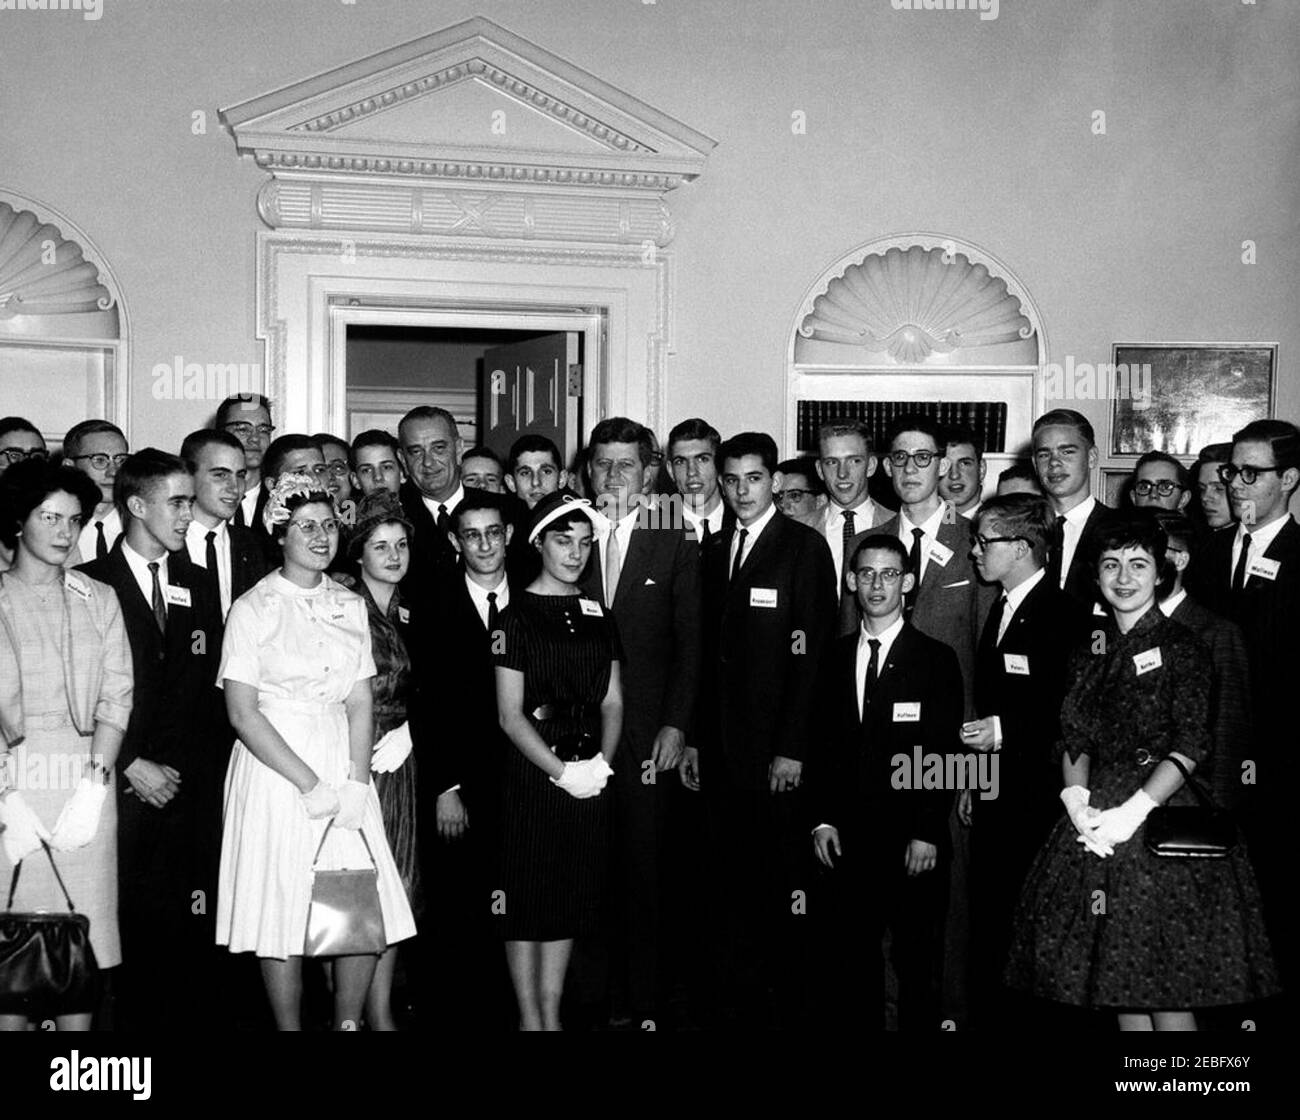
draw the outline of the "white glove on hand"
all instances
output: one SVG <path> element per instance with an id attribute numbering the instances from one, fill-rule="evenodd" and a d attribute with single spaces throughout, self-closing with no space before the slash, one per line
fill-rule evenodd
<path id="1" fill-rule="evenodd" d="M 589 759 L 577 762 L 566 762 L 560 778 L 550 780 L 573 797 L 581 799 L 596 796 L 603 789 L 606 779 L 593 769 L 593 760 Z"/>
<path id="2" fill-rule="evenodd" d="M 408 722 L 404 722 L 383 736 L 373 747 L 370 769 L 376 773 L 390 773 L 396 770 L 406 761 L 412 750 L 412 741 Z"/>
<path id="3" fill-rule="evenodd" d="M 41 840 L 50 841 L 51 835 L 35 813 L 26 803 L 20 792 L 15 789 L 0 801 L 0 837 L 6 857 L 12 864 L 16 864 L 28 855 L 39 849 Z"/>
<path id="4" fill-rule="evenodd" d="M 1066 809 L 1069 818 L 1079 834 L 1077 840 L 1101 858 L 1113 854 L 1113 849 L 1108 845 L 1097 840 L 1092 830 L 1101 812 L 1089 806 L 1090 792 L 1085 786 L 1073 785 L 1062 790 L 1060 797 Z"/>
<path id="5" fill-rule="evenodd" d="M 1101 844 L 1112 846 L 1129 841 L 1157 804 L 1141 787 L 1137 792 L 1119 806 L 1101 811 L 1092 823 L 1091 830 L 1092 837 Z"/>
<path id="6" fill-rule="evenodd" d="M 322 780 L 318 780 L 316 786 L 306 793 L 300 793 L 300 801 L 309 819 L 323 819 L 335 816 L 340 810 L 340 801 L 336 790 Z"/>
<path id="7" fill-rule="evenodd" d="M 364 812 L 370 790 L 370 784 L 348 779 L 337 788 L 337 795 L 340 808 L 335 819 L 335 824 L 344 829 L 357 830 L 362 827 Z"/>
<path id="8" fill-rule="evenodd" d="M 55 825 L 50 842 L 53 848 L 63 851 L 71 851 L 85 846 L 93 840 L 98 828 L 108 788 L 102 782 L 83 778 L 65 804 Z"/>
<path id="9" fill-rule="evenodd" d="M 593 771 L 601 780 L 600 787 L 602 789 L 614 771 L 602 754 L 599 753 L 589 760 Z"/>

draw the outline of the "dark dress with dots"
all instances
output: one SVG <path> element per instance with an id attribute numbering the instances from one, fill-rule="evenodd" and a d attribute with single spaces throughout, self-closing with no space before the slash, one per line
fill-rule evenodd
<path id="1" fill-rule="evenodd" d="M 505 940 L 541 941 L 562 940 L 593 933 L 599 927 L 601 892 L 607 861 L 608 789 L 595 797 L 576 799 L 553 783 L 548 775 L 516 749 L 510 750 L 504 774 L 500 880 L 505 912 L 498 917 Z M 581 596 L 549 596 L 520 591 L 503 613 L 504 649 L 496 654 L 495 664 L 524 673 L 524 711 L 543 739 L 555 750 L 557 743 L 567 744 L 558 752 L 564 761 L 590 757 L 600 750 L 600 705 L 608 690 L 612 662 L 623 657 L 614 621 L 601 604 Z M 555 718 L 534 718 L 534 710 L 549 705 Z M 580 742 L 574 737 L 585 734 L 591 739 Z"/>
<path id="2" fill-rule="evenodd" d="M 1064 813 L 1028 872 L 1020 897 L 1005 980 L 1010 987 L 1063 1003 L 1116 1010 L 1179 1010 L 1247 1002 L 1279 991 L 1278 975 L 1262 918 L 1257 886 L 1243 842 L 1224 859 L 1159 858 L 1145 847 L 1145 824 L 1110 857 L 1100 858 L 1078 842 L 1076 829 Z M 1072 684 L 1062 706 L 1062 736 L 1056 753 L 1090 757 L 1090 805 L 1103 810 L 1121 805 L 1147 781 L 1155 765 L 1173 749 L 1201 766 L 1210 751 L 1207 714 L 1211 682 L 1210 655 L 1191 631 L 1152 608 L 1125 635 L 1107 621 L 1104 646 L 1095 639 L 1076 649 L 1069 671 Z M 1196 805 L 1193 793 L 1183 785 L 1169 804 Z"/>

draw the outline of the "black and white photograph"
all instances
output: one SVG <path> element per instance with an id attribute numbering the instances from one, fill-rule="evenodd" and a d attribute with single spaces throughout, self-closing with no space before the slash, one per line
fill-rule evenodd
<path id="1" fill-rule="evenodd" d="M 1266 0 L 0 0 L 0 1017 L 8 1101 L 44 1107 L 70 1091 L 191 1106 L 198 1092 L 275 1105 L 457 1104 L 443 1089 L 594 1088 L 684 1077 L 739 1110 L 733 1074 L 674 1045 L 544 1056 L 534 1080 L 500 1037 L 526 1031 L 791 1039 L 903 1102 L 998 1106 L 1021 1096 L 1152 1105 L 1283 1090 L 1299 966 L 1294 898 L 1300 467 L 1300 3 Z M 273 1034 L 397 1033 L 319 1071 Z M 790 1049 L 769 1076 L 806 1085 L 805 1060 Z"/>

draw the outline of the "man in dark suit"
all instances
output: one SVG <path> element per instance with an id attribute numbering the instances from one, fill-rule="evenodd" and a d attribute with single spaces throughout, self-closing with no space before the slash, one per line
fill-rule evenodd
<path id="1" fill-rule="evenodd" d="M 672 502 L 652 506 L 643 496 L 652 461 L 652 438 L 647 427 L 620 416 L 598 423 L 589 440 L 588 466 L 596 503 L 611 523 L 611 531 L 596 549 L 581 585 L 585 593 L 613 611 L 625 654 L 621 669 L 624 713 L 617 767 L 611 784 L 613 823 L 612 880 L 614 927 L 611 947 L 610 1002 L 612 1020 L 640 1025 L 647 1020 L 662 1021 L 667 992 L 659 955 L 667 893 L 667 782 L 681 759 L 694 708 L 701 655 L 701 609 L 698 549 L 680 524 L 671 524 Z"/>
<path id="2" fill-rule="evenodd" d="M 1090 609 L 1097 602 L 1094 581 L 1087 568 L 1088 540 L 1114 511 L 1091 496 L 1091 473 L 1099 461 L 1093 428 L 1083 415 L 1071 409 L 1055 409 L 1039 417 L 1034 423 L 1032 431 L 1033 462 L 1042 488 L 1056 516 L 1052 545 L 1047 566 L 1048 578 Z"/>
<path id="3" fill-rule="evenodd" d="M 798 839 L 798 793 L 804 762 L 816 738 L 816 688 L 821 660 L 835 624 L 834 567 L 824 539 L 815 530 L 785 518 L 774 506 L 773 489 L 780 486 L 775 443 L 767 434 L 747 432 L 725 441 L 719 454 L 723 492 L 737 519 L 734 527 L 710 540 L 704 555 L 704 663 L 700 691 L 698 745 L 701 785 L 712 804 L 714 833 L 711 850 L 717 860 L 714 929 L 722 931 L 723 958 L 718 963 L 724 1003 L 761 1022 L 766 988 L 776 988 L 780 1015 L 786 1023 L 799 1021 L 802 992 L 802 911 L 794 890 L 807 890 L 797 874 L 806 857 L 806 844 Z"/>
<path id="4" fill-rule="evenodd" d="M 257 529 L 269 493 L 262 484 L 264 454 L 272 440 L 275 430 L 271 414 L 271 402 L 264 395 L 251 393 L 232 396 L 222 401 L 216 411 L 214 429 L 235 436 L 245 452 L 246 471 L 245 490 L 230 522 L 242 528 Z"/>
<path id="5" fill-rule="evenodd" d="M 174 566 L 170 560 L 183 552 L 194 499 L 194 482 L 180 458 L 149 448 L 126 459 L 115 481 L 115 496 L 126 530 L 107 557 L 81 566 L 86 573 L 116 590 L 133 656 L 134 704 L 118 758 L 118 873 L 119 915 L 124 956 L 123 981 L 118 989 L 122 1027 L 158 1030 L 206 1021 L 208 961 L 215 938 L 215 855 L 220 838 L 201 811 L 207 791 L 223 777 L 215 772 L 212 733 L 219 698 L 215 684 L 219 651 L 220 609 L 212 585 L 189 565 Z"/>
<path id="6" fill-rule="evenodd" d="M 814 852 L 832 874 L 835 919 L 830 930 L 830 972 L 835 980 L 828 1016 L 845 1024 L 884 1027 L 884 969 L 878 950 L 885 929 L 891 930 L 900 1030 L 940 1030 L 938 986 L 942 923 L 947 895 L 948 821 L 953 791 L 947 784 L 948 757 L 961 751 L 958 730 L 962 715 L 960 672 L 953 651 L 905 622 L 902 602 L 914 583 L 908 553 L 892 533 L 861 537 L 850 558 L 846 582 L 858 601 L 862 618 L 859 633 L 837 637 L 827 658 L 824 687 L 829 720 L 823 748 L 810 765 Z M 928 770 L 934 758 L 945 779 L 937 788 L 917 772 L 920 759 Z"/>
<path id="7" fill-rule="evenodd" d="M 398 440 L 407 480 L 402 484 L 399 494 L 404 508 L 414 527 L 409 582 L 416 583 L 437 575 L 448 576 L 456 568 L 457 554 L 448 537 L 451 515 L 465 494 L 460 471 L 460 461 L 464 448 L 455 418 L 443 408 L 419 406 L 410 410 L 399 423 Z"/>
<path id="8" fill-rule="evenodd" d="M 527 433 L 513 443 L 507 460 L 506 487 L 515 500 L 506 504 L 507 520 L 513 527 L 512 542 L 507 554 L 507 569 L 512 582 L 522 589 L 540 574 L 541 564 L 538 552 L 527 540 L 527 526 L 533 509 L 550 494 L 569 486 L 569 472 L 563 468 L 561 454 L 553 440 L 537 433 Z"/>
<path id="9" fill-rule="evenodd" d="M 1023 877 L 1060 813 L 1061 770 L 1052 750 L 1060 737 L 1059 711 L 1067 686 L 1067 664 L 1075 644 L 1086 639 L 1090 618 L 1088 610 L 1049 581 L 1044 570 L 1055 520 L 1046 499 L 1036 495 L 1016 494 L 992 498 L 981 507 L 973 527 L 972 551 L 979 576 L 1001 590 L 984 619 L 975 669 L 975 707 L 978 718 L 962 725 L 962 740 L 968 749 L 999 754 L 1000 788 L 997 799 L 971 799 L 970 895 L 972 902 L 972 1004 L 978 1026 L 1009 1026 L 1018 1016 L 1000 978 L 1009 946 L 1015 907 Z"/>
<path id="10" fill-rule="evenodd" d="M 1287 509 L 1300 483 L 1300 430 L 1281 420 L 1258 420 L 1233 435 L 1231 461 L 1220 468 L 1238 524 L 1236 530 L 1213 534 L 1208 547 L 1203 588 L 1209 608 L 1237 623 L 1245 640 L 1249 662 L 1255 735 L 1252 765 L 1241 777 L 1248 785 L 1244 816 L 1252 858 L 1259 877 L 1271 939 L 1289 992 L 1294 992 L 1297 977 L 1295 908 L 1291 900 L 1293 872 L 1289 842 L 1290 804 L 1298 777 L 1294 741 L 1295 644 L 1300 628 L 1300 530 Z"/>

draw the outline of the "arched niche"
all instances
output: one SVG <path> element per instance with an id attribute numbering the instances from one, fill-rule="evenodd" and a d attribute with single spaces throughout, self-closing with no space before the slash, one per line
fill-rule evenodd
<path id="1" fill-rule="evenodd" d="M 127 415 L 126 316 L 114 274 L 93 242 L 74 222 L 51 207 L 18 193 L 0 189 L 0 396 L 11 403 L 7 411 L 19 412 L 41 428 L 48 442 L 57 444 L 66 430 L 80 420 L 95 416 L 124 424 Z"/>
<path id="2" fill-rule="evenodd" d="M 1028 440 L 1033 418 L 1042 409 L 1041 372 L 1047 352 L 1042 316 L 1022 283 L 1006 265 L 984 249 L 948 234 L 907 233 L 881 238 L 858 247 L 836 260 L 805 291 L 792 325 L 787 360 L 786 446 L 790 454 L 812 450 L 810 439 L 818 423 L 832 414 L 858 414 L 880 429 L 899 410 L 921 405 L 945 422 L 969 422 L 989 436 L 989 478 L 1018 455 Z"/>

